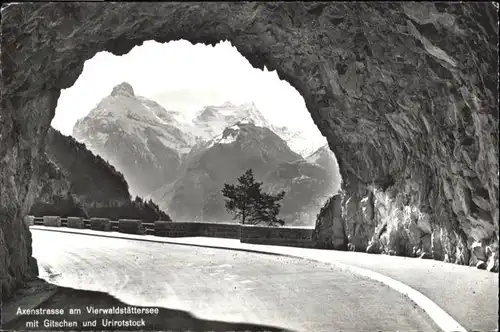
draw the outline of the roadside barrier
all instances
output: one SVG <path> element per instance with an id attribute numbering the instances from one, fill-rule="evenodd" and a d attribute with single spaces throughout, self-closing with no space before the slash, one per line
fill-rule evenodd
<path id="1" fill-rule="evenodd" d="M 43 224 L 44 226 L 53 227 L 61 227 L 61 218 L 58 216 L 44 216 L 43 219 Z"/>
<path id="2" fill-rule="evenodd" d="M 90 221 L 90 229 L 100 231 L 111 231 L 112 229 L 112 227 L 111 220 L 107 218 L 91 218 Z"/>
<path id="3" fill-rule="evenodd" d="M 137 234 L 141 235 L 145 234 L 145 227 L 142 222 L 141 220 L 123 219 L 119 219 L 118 222 L 118 232 L 130 234 Z"/>
<path id="4" fill-rule="evenodd" d="M 70 217 L 64 218 L 57 216 L 45 216 L 41 217 L 31 216 L 27 216 L 24 221 L 29 225 L 42 225 L 50 227 L 64 227 L 80 229 L 89 229 L 99 231 L 113 231 L 130 234 L 149 235 L 164 237 L 207 237 L 239 239 L 243 243 L 287 246 L 311 248 L 314 247 L 313 232 L 313 228 L 283 227 L 272 227 L 224 223 L 190 222 L 157 221 L 149 223 L 134 219 L 127 219 L 111 220 L 108 218 L 97 218 L 85 219 L 81 217 Z"/>
<path id="5" fill-rule="evenodd" d="M 83 229 L 85 228 L 85 224 L 83 218 L 81 217 L 68 217 L 67 220 L 67 227 L 70 228 Z"/>

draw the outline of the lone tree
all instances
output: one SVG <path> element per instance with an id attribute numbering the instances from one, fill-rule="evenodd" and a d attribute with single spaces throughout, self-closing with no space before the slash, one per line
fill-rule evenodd
<path id="1" fill-rule="evenodd" d="M 265 223 L 269 226 L 280 225 L 284 225 L 284 220 L 276 218 L 280 211 L 281 206 L 278 202 L 283 199 L 285 192 L 283 191 L 275 195 L 263 192 L 261 187 L 263 183 L 255 180 L 252 169 L 249 169 L 237 179 L 239 183 L 238 185 L 229 184 L 225 183 L 222 192 L 223 196 L 227 198 L 225 202 L 225 209 L 234 216 L 234 219 L 240 219 L 242 224 L 254 224 Z"/>

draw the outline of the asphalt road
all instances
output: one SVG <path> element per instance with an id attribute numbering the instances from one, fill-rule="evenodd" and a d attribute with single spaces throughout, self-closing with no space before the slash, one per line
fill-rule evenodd
<path id="1" fill-rule="evenodd" d="M 167 238 L 149 237 L 157 241 L 166 241 L 173 243 L 223 247 L 247 250 L 256 250 L 297 256 L 328 263 L 341 263 L 375 272 L 401 282 L 419 292 L 443 310 L 467 331 L 498 331 L 499 303 L 499 274 L 481 270 L 471 267 L 437 261 L 394 256 L 369 254 L 357 252 L 311 249 L 278 246 L 245 244 L 233 239 L 222 239 L 203 237 L 175 238 Z M 446 330 L 458 331 L 458 329 L 451 328 Z M 132 237 L 141 238 L 140 236 L 126 235 Z"/>
<path id="2" fill-rule="evenodd" d="M 277 326 L 295 331 L 437 331 L 437 327 L 422 309 L 398 292 L 382 284 L 328 264 L 293 258 L 223 249 L 219 249 L 61 233 L 32 229 L 33 239 L 33 252 L 39 263 L 41 277 L 60 286 L 106 292 L 131 305 L 163 307 L 188 311 L 200 318 L 207 319 Z"/>

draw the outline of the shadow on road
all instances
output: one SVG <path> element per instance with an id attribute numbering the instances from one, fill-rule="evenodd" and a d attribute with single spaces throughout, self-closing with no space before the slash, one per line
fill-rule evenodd
<path id="1" fill-rule="evenodd" d="M 237 331 L 275 331 L 292 332 L 294 331 L 276 327 L 242 323 L 237 323 L 199 319 L 185 311 L 159 308 L 157 314 L 143 314 L 139 313 L 121 314 L 95 314 L 87 312 L 87 307 L 108 309 L 117 307 L 133 311 L 144 307 L 130 306 L 120 301 L 107 293 L 73 289 L 59 286 L 54 295 L 34 309 L 65 309 L 64 314 L 57 314 L 21 315 L 1 327 L 5 330 L 17 330 L 50 331 L 58 330 L 73 331 L 89 330 L 96 331 L 102 330 L 111 331 L 148 331 Z M 126 326 L 122 323 L 132 321 L 142 326 Z M 80 309 L 80 313 L 70 313 L 70 309 Z M 114 322 L 116 326 L 110 326 L 110 322 Z M 89 322 L 87 326 L 84 326 L 84 322 Z M 77 325 L 73 325 L 75 321 Z"/>

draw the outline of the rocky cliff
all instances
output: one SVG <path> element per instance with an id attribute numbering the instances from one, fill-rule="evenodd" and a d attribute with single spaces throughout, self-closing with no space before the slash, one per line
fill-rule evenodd
<path id="1" fill-rule="evenodd" d="M 129 3 L 106 4 L 97 2 L 79 3 L 32 3 L 12 4 L 2 10 L 2 41 L 1 54 L 2 92 L 0 126 L 0 266 L 2 273 L 2 298 L 6 297 L 29 276 L 31 249 L 29 232 L 22 222 L 37 191 L 38 169 L 45 145 L 45 139 L 61 89 L 71 87 L 81 72 L 85 61 L 103 49 L 121 56 L 144 41 L 153 39 L 162 42 L 179 39 L 211 44 L 228 39 L 254 67 L 274 70 L 300 92 L 313 119 L 336 155 L 346 194 L 342 207 L 348 225 L 361 225 L 351 228 L 351 238 L 362 244 L 377 236 L 383 248 L 384 244 L 378 230 L 401 248 L 402 233 L 389 230 L 410 220 L 418 225 L 429 221 L 431 237 L 441 244 L 444 259 L 461 263 L 476 247 L 490 265 L 498 264 L 498 15 L 494 3 L 456 3 L 376 2 L 336 3 L 324 2 L 298 3 L 281 2 Z M 398 218 L 388 220 L 393 212 Z"/>

